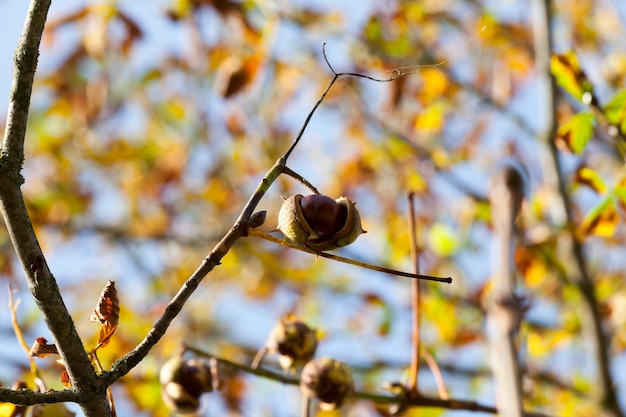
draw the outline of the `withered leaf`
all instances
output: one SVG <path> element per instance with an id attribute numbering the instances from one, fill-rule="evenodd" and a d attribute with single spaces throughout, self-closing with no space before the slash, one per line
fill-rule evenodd
<path id="1" fill-rule="evenodd" d="M 48 340 L 43 337 L 38 337 L 33 344 L 28 355 L 40 358 L 46 357 L 52 354 L 58 354 L 57 348 L 56 348 L 55 344 L 48 344 Z"/>
<path id="2" fill-rule="evenodd" d="M 117 292 L 114 281 L 109 280 L 101 293 L 96 306 L 90 318 L 90 321 L 103 323 L 108 322 L 117 324 L 119 317 L 119 301 L 117 296 Z"/>
<path id="3" fill-rule="evenodd" d="M 101 327 L 98 336 L 96 349 L 105 346 L 109 343 L 110 339 L 117 327 L 119 319 L 119 301 L 114 281 L 109 280 L 101 293 L 96 307 L 91 315 L 90 320 L 94 322 L 101 322 Z"/>
<path id="4" fill-rule="evenodd" d="M 63 385 L 64 387 L 69 388 L 71 387 L 71 383 L 69 375 L 66 369 L 64 368 L 59 377 L 60 381 Z"/>

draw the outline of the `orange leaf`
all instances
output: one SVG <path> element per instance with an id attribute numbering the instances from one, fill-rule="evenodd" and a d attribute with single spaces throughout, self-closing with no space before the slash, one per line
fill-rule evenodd
<path id="1" fill-rule="evenodd" d="M 64 368 L 60 375 L 60 382 L 62 383 L 64 387 L 69 388 L 71 387 L 71 383 L 70 380 L 69 375 L 66 369 Z"/>
<path id="2" fill-rule="evenodd" d="M 111 338 L 117 327 L 117 325 L 113 326 L 108 324 L 108 322 L 104 322 L 101 327 L 98 334 L 97 345 L 96 349 L 101 347 L 105 347 L 109 343 Z"/>
<path id="3" fill-rule="evenodd" d="M 243 59 L 233 57 L 227 60 L 221 65 L 220 70 L 223 85 L 222 86 L 222 94 L 224 98 L 228 98 L 244 90 L 254 79 L 261 63 L 260 57 L 256 55 L 252 55 Z"/>

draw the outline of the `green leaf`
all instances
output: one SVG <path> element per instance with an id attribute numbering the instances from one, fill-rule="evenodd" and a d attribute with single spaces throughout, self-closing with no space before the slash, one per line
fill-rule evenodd
<path id="1" fill-rule="evenodd" d="M 565 143 L 569 150 L 576 154 L 580 154 L 584 149 L 591 138 L 593 133 L 593 129 L 594 119 L 592 114 L 587 112 L 582 112 L 575 115 L 566 123 L 559 128 L 556 136 Z"/>
<path id="2" fill-rule="evenodd" d="M 621 132 L 626 132 L 626 90 L 622 90 L 613 96 L 611 100 L 604 106 L 603 111 L 609 122 L 614 125 L 619 127 Z"/>

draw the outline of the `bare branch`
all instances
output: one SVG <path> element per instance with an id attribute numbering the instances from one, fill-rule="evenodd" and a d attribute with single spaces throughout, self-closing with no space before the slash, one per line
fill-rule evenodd
<path id="1" fill-rule="evenodd" d="M 36 392 L 26 389 L 15 390 L 8 388 L 0 387 L 0 402 L 7 402 L 24 406 L 29 406 L 39 404 L 44 404 L 64 402 L 78 402 L 79 398 L 78 392 L 74 390 L 65 390 L 61 391 L 49 390 L 45 392 Z"/>
<path id="2" fill-rule="evenodd" d="M 558 210 L 554 213 L 557 221 L 563 225 L 563 241 L 573 260 L 565 263 L 571 266 L 570 279 L 577 287 L 582 297 L 580 313 L 583 327 L 583 338 L 588 341 L 592 351 L 590 356 L 598 368 L 598 377 L 592 385 L 597 387 L 598 403 L 605 411 L 616 417 L 623 417 L 624 415 L 618 403 L 610 370 L 607 338 L 603 332 L 600 313 L 594 287 L 583 251 L 582 245 L 569 226 L 573 224 L 572 207 L 554 138 L 557 129 L 556 92 L 556 83 L 550 71 L 550 59 L 553 48 L 553 40 L 550 30 L 552 21 L 550 0 L 533 0 L 533 29 L 535 41 L 535 53 L 538 90 L 542 92 L 541 105 L 538 109 L 538 113 L 547 115 L 545 124 L 540 131 L 540 140 L 549 152 L 540 152 L 540 155 L 545 155 L 543 162 L 546 180 L 556 196 L 554 205 Z"/>
<path id="3" fill-rule="evenodd" d="M 412 348 L 408 388 L 410 393 L 414 395 L 418 393 L 419 381 L 420 343 L 420 283 L 418 279 L 411 282 L 412 318 Z M 414 192 L 408 193 L 409 213 L 410 251 L 414 269 L 414 274 L 418 274 L 420 269 L 419 267 L 420 249 L 417 237 L 417 225 L 415 211 Z"/>
<path id="4" fill-rule="evenodd" d="M 281 373 L 268 370 L 260 367 L 256 368 L 220 357 L 193 346 L 185 345 L 185 349 L 198 355 L 207 358 L 216 360 L 223 367 L 272 380 L 278 382 L 291 385 L 299 385 L 300 382 L 298 378 Z M 461 410 L 483 412 L 497 414 L 498 410 L 494 407 L 485 405 L 472 401 L 453 399 L 442 399 L 425 396 L 420 396 L 413 398 L 408 398 L 405 405 L 410 406 L 430 407 L 454 410 Z M 379 404 L 393 404 L 399 401 L 398 397 L 393 396 L 386 394 L 381 394 L 359 391 L 354 393 L 356 398 L 370 401 Z M 540 413 L 527 412 L 522 415 L 525 417 L 548 417 Z"/>
<path id="5" fill-rule="evenodd" d="M 269 188 L 278 177 L 286 171 L 286 163 L 290 155 L 297 146 L 313 115 L 324 99 L 338 78 L 345 74 L 336 74 L 331 81 L 307 116 L 300 130 L 289 149 L 276 162 L 273 167 L 269 169 L 242 210 L 236 222 L 209 254 L 195 271 L 186 281 L 169 303 L 161 317 L 156 321 L 153 327 L 143 340 L 130 352 L 122 358 L 115 362 L 110 372 L 103 373 L 104 384 L 108 386 L 126 374 L 140 362 L 163 336 L 171 323 L 180 312 L 188 299 L 204 278 L 209 273 L 220 263 L 222 258 L 228 253 L 230 249 L 241 237 L 246 236 L 248 232 L 255 231 L 254 224 L 250 223 L 251 217 L 254 213 L 258 204 Z M 442 280 L 450 282 L 452 278 Z"/>
<path id="6" fill-rule="evenodd" d="M 31 223 L 20 188 L 23 181 L 20 173 L 24 157 L 24 142 L 33 81 L 37 63 L 39 47 L 50 4 L 50 0 L 32 0 L 15 55 L 15 69 L 5 133 L 0 158 L 0 209 L 13 244 L 24 270 L 32 294 L 54 338 L 61 355 L 67 366 L 73 386 L 84 394 L 80 402 L 87 416 L 110 416 L 110 411 L 103 392 L 95 392 L 93 387 L 97 385 L 97 377 L 84 349 L 83 345 L 65 305 L 55 279 L 48 267 Z"/>
<path id="7" fill-rule="evenodd" d="M 523 413 L 521 373 L 516 345 L 516 340 L 524 306 L 522 299 L 515 294 L 515 278 L 512 269 L 513 261 L 514 223 L 521 206 L 524 194 L 524 182 L 521 174 L 514 166 L 507 164 L 494 171 L 490 187 L 490 198 L 493 224 L 495 237 L 494 244 L 497 251 L 494 258 L 495 268 L 493 276 L 493 295 L 488 312 L 488 331 L 491 347 L 491 355 L 498 407 L 505 417 L 521 417 Z"/>

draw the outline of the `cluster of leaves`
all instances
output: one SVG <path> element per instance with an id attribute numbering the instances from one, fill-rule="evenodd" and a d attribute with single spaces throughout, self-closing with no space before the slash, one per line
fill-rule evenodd
<path id="1" fill-rule="evenodd" d="M 535 120 L 532 32 L 525 9 L 510 14 L 485 1 L 385 2 L 385 6 L 359 6 L 359 14 L 304 4 L 280 8 L 269 2 L 173 1 L 162 11 L 139 11 L 129 2 L 100 1 L 68 12 L 54 10 L 45 33 L 39 74 L 35 85 L 24 168 L 26 205 L 74 317 L 90 315 L 83 292 L 110 278 L 134 297 L 123 307 L 123 325 L 111 339 L 116 324 L 105 316 L 94 346 L 107 346 L 100 359 L 108 364 L 134 347 L 216 239 L 229 227 L 260 176 L 290 144 L 307 113 L 329 80 L 329 72 L 320 54 L 322 41 L 328 42 L 329 61 L 350 71 L 387 75 L 401 66 L 419 72 L 386 85 L 344 79 L 334 86 L 289 164 L 331 196 L 345 195 L 357 202 L 367 234 L 346 252 L 401 268 L 409 263 L 404 194 L 412 189 L 418 197 L 423 273 L 455 277 L 455 285 L 426 287 L 422 296 L 423 344 L 454 383 L 452 395 L 468 397 L 489 387 L 488 357 L 482 323 L 485 297 L 489 295 L 489 244 L 492 233 L 486 195 L 486 174 L 497 161 L 513 155 L 527 166 L 535 187 L 524 212 L 515 264 L 534 302 L 522 327 L 528 406 L 558 415 L 598 413 L 588 367 L 560 367 L 561 358 L 584 358 L 579 293 L 570 280 L 573 261 L 561 237 L 574 228 L 591 271 L 602 324 L 611 336 L 605 347 L 613 358 L 626 350 L 622 248 L 626 183 L 623 173 L 626 56 L 618 49 L 615 33 L 622 33 L 617 5 L 593 0 L 557 2 L 554 12 L 559 33 L 567 33 L 564 50 L 553 56 L 552 71 L 560 86 L 557 139 L 565 165 L 563 175 L 574 225 L 564 224 L 553 201 L 556 192 L 542 164 L 543 145 Z M 247 363 L 278 316 L 293 311 L 325 332 L 324 353 L 355 364 L 355 378 L 362 387 L 379 387 L 381 380 L 400 380 L 408 362 L 410 306 L 406 282 L 331 264 L 251 237 L 237 244 L 187 304 L 182 315 L 148 361 L 128 376 L 122 388 L 129 400 L 125 407 L 164 416 L 156 369 L 183 341 L 204 346 L 221 356 Z M 293 414 L 266 400 L 275 392 L 272 383 L 239 374 L 229 379 L 212 406 L 241 411 L 251 406 L 259 414 Z M 4 230 L 0 231 L 0 274 L 18 285 L 20 275 Z M 303 191 L 281 178 L 262 204 L 276 223 L 280 197 Z M 425 380 L 422 388 L 435 390 L 433 381 Z M 14 368 L 18 380 L 29 371 Z M 27 326 L 26 334 L 41 334 Z"/>

